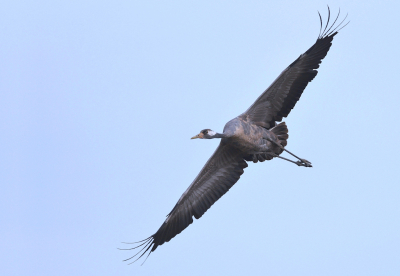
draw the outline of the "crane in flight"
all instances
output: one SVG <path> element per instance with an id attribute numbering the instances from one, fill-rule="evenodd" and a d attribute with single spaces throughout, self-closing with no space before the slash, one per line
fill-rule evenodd
<path id="1" fill-rule="evenodd" d="M 193 217 L 198 219 L 223 195 L 237 182 L 248 165 L 246 161 L 257 163 L 276 158 L 282 158 L 299 166 L 312 167 L 311 162 L 297 156 L 286 149 L 288 134 L 288 129 L 285 122 L 281 122 L 283 117 L 287 117 L 301 96 L 307 84 L 313 80 L 317 74 L 320 63 L 330 49 L 334 36 L 349 23 L 343 24 L 347 16 L 335 26 L 340 14 L 340 10 L 333 24 L 329 25 L 330 17 L 330 10 L 328 6 L 328 19 L 324 28 L 320 14 L 320 32 L 316 41 L 306 52 L 301 55 L 282 72 L 278 77 L 256 100 L 245 112 L 226 123 L 222 133 L 218 133 L 210 129 L 205 129 L 190 139 L 221 139 L 219 145 L 192 183 L 182 195 L 157 232 L 146 239 L 140 241 L 138 246 L 124 250 L 142 248 L 135 255 L 125 260 L 130 260 L 138 256 L 135 262 L 148 252 L 147 257 L 161 245 L 169 241 L 193 223 Z M 298 159 L 295 161 L 279 156 L 284 150 Z"/>

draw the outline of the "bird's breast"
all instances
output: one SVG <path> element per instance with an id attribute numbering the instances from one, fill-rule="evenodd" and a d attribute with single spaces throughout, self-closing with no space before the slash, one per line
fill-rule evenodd
<path id="1" fill-rule="evenodd" d="M 266 141 L 263 139 L 263 135 L 264 129 L 258 126 L 237 119 L 237 120 L 233 122 L 229 127 L 231 132 L 230 136 L 227 140 L 228 143 L 244 152 L 249 154 L 259 152 L 265 150 L 265 145 Z"/>

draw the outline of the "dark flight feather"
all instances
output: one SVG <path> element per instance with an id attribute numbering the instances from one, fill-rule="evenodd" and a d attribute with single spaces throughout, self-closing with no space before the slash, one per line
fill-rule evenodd
<path id="1" fill-rule="evenodd" d="M 193 222 L 193 217 L 198 219 L 223 195 L 237 182 L 244 171 L 243 170 L 248 166 L 243 157 L 243 153 L 237 149 L 221 141 L 217 149 L 207 162 L 194 181 L 183 194 L 173 209 L 167 216 L 167 218 L 155 234 L 142 241 L 143 243 L 133 248 L 144 247 L 135 255 L 125 261 L 130 260 L 142 253 L 135 261 L 143 256 L 147 252 L 151 253 L 160 245 L 171 240 L 175 236 L 180 233 Z"/>
<path id="2" fill-rule="evenodd" d="M 328 28 L 330 16 L 330 10 L 328 20 L 323 31 L 320 34 L 315 44 L 311 47 L 284 70 L 279 76 L 259 97 L 248 110 L 240 116 L 247 119 L 255 124 L 269 129 L 274 126 L 276 121 L 281 121 L 283 117 L 287 117 L 290 112 L 300 98 L 306 86 L 314 79 L 318 72 L 319 65 L 331 47 L 333 38 L 337 33 L 336 29 L 341 26 L 344 20 L 329 33 L 328 33 L 337 21 L 337 17 L 332 25 Z M 322 31 L 322 20 L 320 16 L 321 26 Z"/>

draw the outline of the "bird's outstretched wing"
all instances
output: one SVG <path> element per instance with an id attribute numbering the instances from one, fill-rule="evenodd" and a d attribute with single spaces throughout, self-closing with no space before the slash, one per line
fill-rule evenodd
<path id="1" fill-rule="evenodd" d="M 243 157 L 243 153 L 231 146 L 221 141 L 221 143 L 202 169 L 199 174 L 188 188 L 183 194 L 164 222 L 155 234 L 144 240 L 141 243 L 141 244 L 131 249 L 142 247 L 142 249 L 134 256 L 126 260 L 129 260 L 139 255 L 138 259 L 149 251 L 149 254 L 162 244 L 169 241 L 191 224 L 193 221 L 193 216 L 198 219 L 223 195 L 235 184 L 243 173 L 244 168 L 248 166 Z"/>
<path id="2" fill-rule="evenodd" d="M 331 46 L 333 38 L 338 32 L 342 28 L 348 24 L 341 26 L 347 16 L 336 27 L 334 26 L 340 14 L 340 11 L 333 24 L 329 27 L 330 10 L 328 6 L 329 16 L 325 28 L 320 34 L 314 45 L 287 67 L 269 87 L 264 91 L 247 111 L 240 115 L 240 117 L 249 120 L 255 124 L 264 127 L 268 129 L 274 126 L 276 121 L 281 121 L 283 117 L 287 117 L 290 112 L 294 107 L 308 83 L 312 81 L 318 72 L 319 65 L 329 50 Z M 320 15 L 321 26 L 322 31 L 322 20 Z"/>

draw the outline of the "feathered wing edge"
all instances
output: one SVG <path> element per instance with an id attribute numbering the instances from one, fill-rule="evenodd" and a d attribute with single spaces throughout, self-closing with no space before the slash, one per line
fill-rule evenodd
<path id="1" fill-rule="evenodd" d="M 343 25 L 348 15 L 336 26 L 335 25 L 340 15 L 340 10 L 333 23 L 330 26 L 330 10 L 328 5 L 328 20 L 323 28 L 322 18 L 319 12 L 320 24 L 320 31 L 317 40 L 305 53 L 301 55 L 284 70 L 278 77 L 257 99 L 241 116 L 248 119 L 258 125 L 269 129 L 274 126 L 276 121 L 281 121 L 283 117 L 287 117 L 290 112 L 294 107 L 301 96 L 308 83 L 314 79 L 318 72 L 317 70 L 323 58 L 325 57 L 331 46 L 333 38 L 338 32 L 350 22 Z"/>
<path id="2" fill-rule="evenodd" d="M 139 252 L 124 261 L 128 261 L 136 258 L 131 264 L 135 262 L 142 257 L 148 252 L 144 263 L 148 257 L 156 248 L 164 243 L 169 241 L 193 223 L 193 217 L 198 219 L 221 197 L 235 184 L 243 173 L 245 168 L 248 166 L 243 157 L 243 153 L 227 144 L 221 141 L 220 145 L 207 162 L 194 181 L 184 193 L 156 233 L 144 240 L 134 243 L 124 243 L 127 244 L 138 244 L 136 247 L 121 250 L 131 250 L 141 248 Z"/>
<path id="3" fill-rule="evenodd" d="M 318 11 L 320 22 L 320 32 L 316 42 L 303 54 L 291 64 L 289 65 L 288 69 L 296 66 L 298 62 L 303 70 L 302 76 L 297 77 L 292 83 L 287 95 L 283 101 L 281 109 L 279 110 L 270 124 L 272 128 L 274 121 L 281 121 L 283 117 L 287 117 L 301 96 L 308 83 L 312 81 L 318 73 L 317 69 L 318 69 L 322 61 L 331 47 L 333 38 L 340 30 L 346 26 L 349 22 L 342 26 L 347 18 L 347 14 L 344 18 L 338 25 L 335 25 L 340 15 L 340 9 L 333 23 L 330 24 L 331 13 L 328 5 L 328 18 L 324 28 L 322 30 L 323 23 L 321 15 Z M 306 56 L 306 59 L 302 59 Z"/>
<path id="4" fill-rule="evenodd" d="M 340 15 L 340 8 L 337 16 L 331 26 L 327 29 L 330 19 L 330 10 L 329 6 L 327 6 L 328 10 L 328 18 L 327 22 L 323 31 L 322 30 L 322 19 L 321 15 L 318 10 L 318 14 L 320 19 L 320 32 L 318 38 L 319 39 L 324 38 L 322 37 L 330 36 L 334 33 L 337 33 L 347 25 L 351 22 L 349 20 L 345 25 L 341 26 L 347 18 L 348 14 L 346 14 L 345 18 L 332 30 L 331 30 L 334 26 L 338 19 Z"/>
<path id="5" fill-rule="evenodd" d="M 131 260 L 141 253 L 142 253 L 138 258 L 130 263 L 128 264 L 132 264 L 134 263 L 142 257 L 148 250 L 149 252 L 149 253 L 146 257 L 146 258 L 142 264 L 145 262 L 153 250 L 149 250 L 153 245 L 154 235 L 153 235 L 149 237 L 148 238 L 138 242 L 130 243 L 122 242 L 125 244 L 130 244 L 141 243 L 141 244 L 132 248 L 125 249 L 123 248 L 117 248 L 120 250 L 133 250 L 137 248 L 142 247 L 139 252 L 136 253 L 136 254 L 129 258 L 124 260 L 124 261 L 128 261 Z M 141 251 L 145 250 L 144 251 L 144 252 Z"/>

